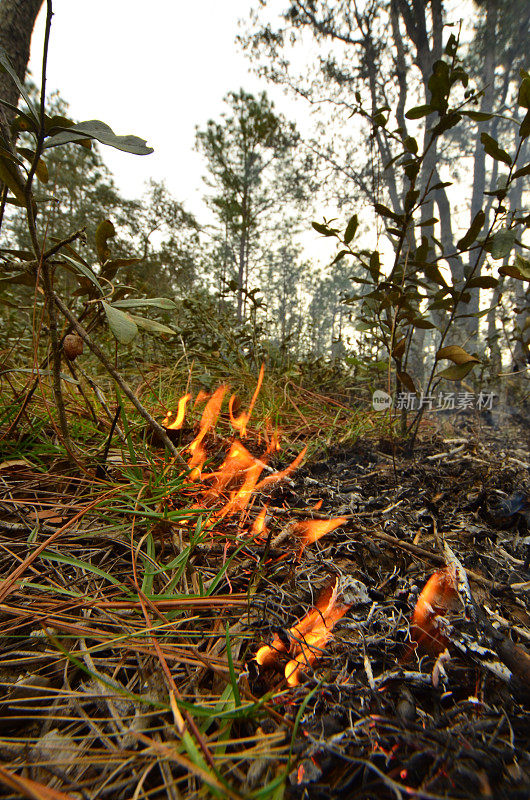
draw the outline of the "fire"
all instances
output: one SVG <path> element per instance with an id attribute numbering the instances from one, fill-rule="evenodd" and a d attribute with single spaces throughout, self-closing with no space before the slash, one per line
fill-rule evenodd
<path id="1" fill-rule="evenodd" d="M 181 397 L 178 403 L 177 413 L 174 421 L 171 423 L 172 412 L 169 411 L 163 423 L 163 426 L 171 430 L 176 430 L 181 428 L 184 421 L 187 404 L 191 398 L 191 394 L 186 394 Z"/>
<path id="2" fill-rule="evenodd" d="M 299 686 L 305 668 L 314 664 L 320 656 L 324 647 L 331 637 L 333 628 L 336 623 L 352 606 L 340 600 L 337 591 L 338 581 L 333 585 L 329 587 L 321 593 L 316 605 L 307 615 L 288 631 L 284 642 L 276 633 L 270 646 L 262 646 L 256 654 L 255 659 L 260 666 L 277 666 L 282 655 L 288 655 L 292 657 L 285 667 L 284 674 L 289 686 Z"/>
<path id="3" fill-rule="evenodd" d="M 301 553 L 307 545 L 313 543 L 321 538 L 321 537 L 347 522 L 347 517 L 339 517 L 327 520 L 301 520 L 295 523 L 293 527 L 293 533 L 302 540 Z"/>
<path id="4" fill-rule="evenodd" d="M 269 485 L 282 480 L 287 477 L 293 472 L 295 471 L 302 461 L 308 448 L 304 447 L 297 457 L 293 461 L 290 465 L 283 470 L 277 472 L 267 476 L 255 487 L 258 491 Z"/>
<path id="5" fill-rule="evenodd" d="M 188 447 L 191 457 L 188 463 L 190 469 L 194 467 L 202 468 L 206 460 L 206 453 L 204 449 L 201 445 L 203 440 L 210 428 L 214 426 L 218 418 L 224 396 L 228 388 L 226 385 L 221 385 L 214 393 L 208 401 L 203 412 L 201 419 L 199 433 L 192 443 Z"/>
<path id="6" fill-rule="evenodd" d="M 261 510 L 258 515 L 255 519 L 252 525 L 251 532 L 251 538 L 254 539 L 260 538 L 267 535 L 268 530 L 266 526 L 266 519 L 268 507 L 264 506 Z"/>
<path id="7" fill-rule="evenodd" d="M 259 375 L 256 387 L 254 392 L 247 412 L 243 412 L 235 419 L 233 415 L 233 407 L 235 396 L 232 395 L 229 402 L 229 413 L 231 425 L 237 431 L 242 439 L 246 436 L 247 428 L 253 409 L 263 382 L 264 372 L 264 364 L 262 364 Z"/>
<path id="8" fill-rule="evenodd" d="M 438 617 L 445 614 L 449 610 L 455 607 L 458 596 L 454 571 L 447 568 L 435 572 L 426 583 L 417 601 L 412 619 L 411 639 L 426 650 L 436 655 L 440 653 L 446 648 L 447 640 L 440 628 Z"/>

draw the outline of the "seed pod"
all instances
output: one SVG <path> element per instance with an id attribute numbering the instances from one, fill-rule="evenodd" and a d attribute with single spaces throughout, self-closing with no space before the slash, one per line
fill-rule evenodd
<path id="1" fill-rule="evenodd" d="M 75 334 L 67 334 L 63 343 L 63 350 L 66 357 L 72 361 L 76 359 L 78 355 L 83 354 L 83 341 L 79 335 Z"/>

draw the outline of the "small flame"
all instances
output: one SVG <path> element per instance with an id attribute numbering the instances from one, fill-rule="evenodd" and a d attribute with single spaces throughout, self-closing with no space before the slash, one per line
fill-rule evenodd
<path id="1" fill-rule="evenodd" d="M 308 544 L 313 543 L 326 534 L 347 523 L 347 517 L 338 517 L 327 520 L 301 520 L 295 523 L 293 527 L 293 533 L 302 540 L 302 552 Z"/>
<path id="2" fill-rule="evenodd" d="M 176 417 L 172 423 L 170 418 L 174 415 L 169 411 L 163 423 L 164 427 L 169 430 L 176 430 L 181 428 L 184 421 L 187 404 L 191 398 L 191 394 L 186 394 L 179 399 Z"/>
<path id="3" fill-rule="evenodd" d="M 268 530 L 266 526 L 266 518 L 268 507 L 264 506 L 255 519 L 252 526 L 251 531 L 251 538 L 259 538 L 267 535 Z"/>
<path id="4" fill-rule="evenodd" d="M 260 666 L 277 666 L 280 655 L 287 653 L 294 657 L 287 663 L 284 673 L 289 686 L 299 685 L 305 667 L 313 665 L 319 658 L 325 645 L 332 635 L 332 630 L 337 621 L 348 611 L 351 605 L 339 601 L 337 590 L 338 580 L 335 584 L 323 591 L 319 597 L 316 605 L 306 616 L 290 629 L 287 635 L 290 643 L 288 649 L 276 633 L 271 645 L 261 647 L 254 658 Z"/>
<path id="5" fill-rule="evenodd" d="M 263 381 L 264 373 L 264 364 L 262 364 L 258 378 L 257 384 L 249 405 L 248 412 L 243 412 L 236 418 L 234 418 L 232 411 L 235 398 L 234 394 L 230 399 L 229 404 L 229 411 L 230 421 L 233 428 L 238 431 L 241 438 L 245 438 L 249 421 Z"/>
<path id="6" fill-rule="evenodd" d="M 450 609 L 454 607 L 458 598 L 454 571 L 447 568 L 435 572 L 426 583 L 417 601 L 412 619 L 411 638 L 425 649 L 436 655 L 442 652 L 447 647 L 447 639 L 440 629 L 438 617 L 445 614 Z"/>
<path id="7" fill-rule="evenodd" d="M 189 446 L 188 449 L 191 454 L 188 464 L 189 468 L 197 467 L 201 470 L 207 457 L 204 449 L 201 444 L 209 429 L 214 426 L 219 415 L 223 399 L 228 387 L 223 385 L 217 389 L 209 400 L 202 414 L 199 432 L 197 436 Z"/>
<path id="8" fill-rule="evenodd" d="M 205 443 L 206 436 L 217 422 L 228 386 L 223 384 L 211 396 L 202 389 L 196 399 L 194 405 L 206 400 L 196 437 L 187 448 L 189 473 L 186 479 L 190 482 L 202 481 L 203 487 L 199 496 L 200 502 L 192 508 L 207 508 L 212 510 L 206 526 L 210 527 L 229 516 L 239 515 L 240 533 L 248 515 L 255 492 L 285 479 L 298 467 L 305 455 L 306 448 L 283 470 L 261 477 L 271 453 L 279 448 L 278 434 L 271 431 L 270 419 L 266 421 L 265 437 L 266 450 L 260 458 L 253 456 L 244 446 L 239 438 L 233 442 L 223 463 L 214 472 L 203 471 L 208 455 Z M 246 412 L 234 418 L 235 396 L 230 397 L 229 414 L 231 422 L 241 437 L 246 435 L 248 424 L 263 383 L 264 369 L 262 365 L 254 392 Z M 169 429 L 177 430 L 183 425 L 187 406 L 192 397 L 187 394 L 179 400 L 176 416 L 169 411 L 163 424 Z M 266 519 L 267 511 L 264 507 L 251 524 L 249 534 L 253 539 L 267 534 Z M 220 508 L 220 501 L 225 502 Z"/>
<path id="9" fill-rule="evenodd" d="M 267 476 L 256 486 L 256 490 L 262 490 L 264 487 L 282 480 L 290 475 L 299 465 L 303 459 L 308 447 L 304 447 L 297 457 L 293 461 L 290 465 L 283 470 L 277 472 Z"/>

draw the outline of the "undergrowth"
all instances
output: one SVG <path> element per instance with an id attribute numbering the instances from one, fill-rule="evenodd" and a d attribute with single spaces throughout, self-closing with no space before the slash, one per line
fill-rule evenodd
<path id="1" fill-rule="evenodd" d="M 0 627 L 4 644 L 0 665 L 4 694 L 0 743 L 15 789 L 26 794 L 35 784 L 59 789 L 71 797 L 95 789 L 99 797 L 179 797 L 282 798 L 294 765 L 293 744 L 307 693 L 299 691 L 291 715 L 279 716 L 274 703 L 286 693 L 284 684 L 258 698 L 250 691 L 247 664 L 279 610 L 267 605 L 267 584 L 274 579 L 275 560 L 269 556 L 270 536 L 284 530 L 286 518 L 269 519 L 269 538 L 252 533 L 259 493 L 244 512 L 223 518 L 219 513 L 230 487 L 213 500 L 204 481 L 194 481 L 154 439 L 130 404 L 104 386 L 85 385 L 83 396 L 72 384 L 64 395 L 74 442 L 78 444 L 76 465 L 66 458 L 54 413 L 51 388 L 44 377 L 17 425 L 11 428 L 25 391 L 11 380 L 3 389 L 0 546 Z M 282 430 L 282 451 L 274 456 L 268 474 L 286 465 L 307 445 L 307 458 L 327 445 L 352 443 L 358 436 L 381 431 L 375 416 L 297 382 L 293 376 L 266 375 L 255 406 L 245 446 L 259 457 L 276 429 Z M 145 369 L 136 393 L 160 422 L 184 392 L 204 389 L 204 364 L 187 369 Z M 218 469 L 234 439 L 225 400 L 219 421 L 207 436 L 209 473 Z M 257 371 L 250 369 L 222 377 L 239 395 L 244 410 L 256 385 Z M 175 444 L 185 456 L 205 406 L 190 407 L 184 426 L 176 434 Z"/>

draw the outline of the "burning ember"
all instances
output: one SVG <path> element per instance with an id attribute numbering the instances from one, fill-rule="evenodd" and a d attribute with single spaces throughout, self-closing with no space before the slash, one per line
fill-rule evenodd
<path id="1" fill-rule="evenodd" d="M 291 657 L 284 669 L 285 677 L 289 686 L 293 687 L 300 684 L 305 668 L 313 665 L 321 655 L 326 644 L 331 637 L 333 628 L 336 623 L 351 607 L 351 603 L 345 603 L 338 595 L 338 579 L 334 584 L 323 591 L 318 599 L 316 606 L 281 638 L 276 633 L 271 644 L 261 647 L 254 658 L 260 666 L 269 667 L 278 667 L 287 654 Z"/>
<path id="2" fill-rule="evenodd" d="M 440 654 L 446 647 L 448 642 L 440 626 L 439 617 L 445 615 L 447 611 L 455 607 L 458 596 L 454 571 L 449 568 L 436 571 L 429 579 L 425 585 L 416 604 L 412 619 L 411 638 L 415 643 L 434 655 Z"/>

